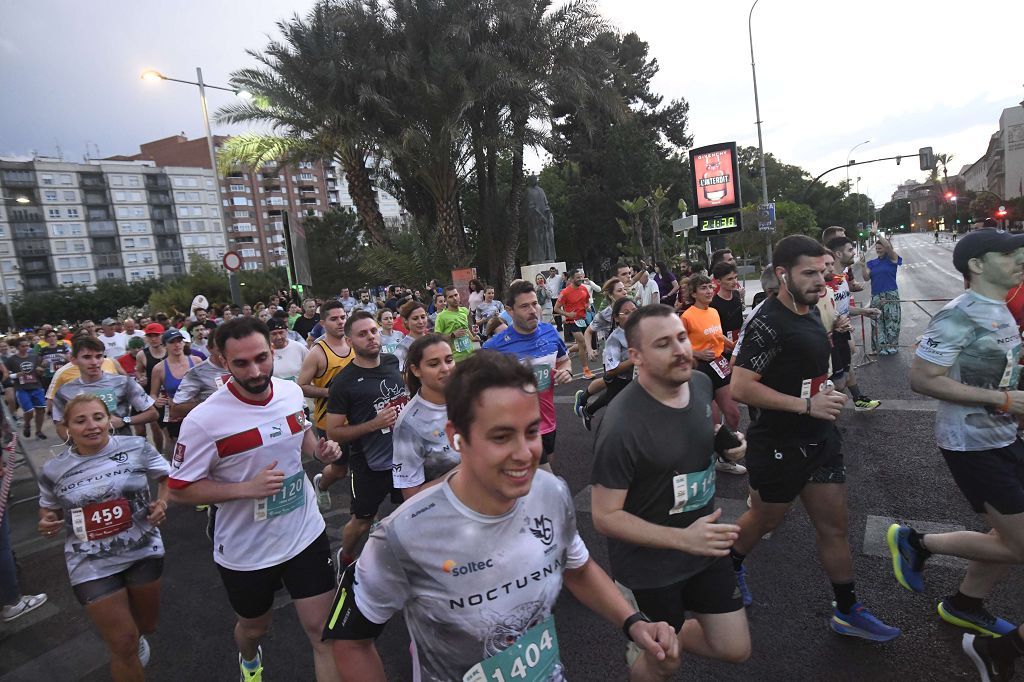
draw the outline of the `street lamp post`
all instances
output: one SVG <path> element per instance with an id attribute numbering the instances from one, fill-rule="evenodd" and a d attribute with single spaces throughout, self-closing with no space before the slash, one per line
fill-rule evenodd
<path id="1" fill-rule="evenodd" d="M 756 122 L 758 134 L 760 168 L 762 195 L 762 204 L 768 204 L 768 193 L 763 145 L 763 141 L 757 84 L 756 77 L 756 70 L 752 37 L 752 12 L 760 0 L 754 0 L 748 15 L 748 35 L 750 47 L 752 74 L 755 105 Z M 770 232 L 766 232 L 765 236 L 766 248 L 766 265 L 771 262 L 772 254 Z"/>
<path id="2" fill-rule="evenodd" d="M 196 67 L 197 81 L 192 81 L 170 78 L 155 70 L 147 70 L 140 75 L 142 79 L 150 82 L 161 81 L 168 81 L 197 86 L 199 91 L 204 126 L 216 194 L 221 225 L 225 243 L 225 250 L 228 249 L 229 239 L 227 229 L 227 221 L 222 190 L 217 165 L 215 146 L 210 124 L 206 95 L 207 88 L 231 92 L 245 99 L 252 98 L 247 91 L 212 85 L 204 82 L 201 67 Z M 232 271 L 228 271 L 229 287 L 233 302 L 237 305 L 241 305 L 241 297 L 236 274 Z"/>
<path id="3" fill-rule="evenodd" d="M 849 152 L 848 151 L 847 162 L 846 176 L 847 184 L 847 188 L 849 188 L 850 178 L 849 173 L 849 169 L 850 161 L 853 151 L 862 146 L 871 142 L 870 140 L 865 140 L 851 148 Z"/>

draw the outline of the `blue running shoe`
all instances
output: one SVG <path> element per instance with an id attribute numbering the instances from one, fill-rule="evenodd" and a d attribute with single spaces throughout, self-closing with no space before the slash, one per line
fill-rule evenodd
<path id="1" fill-rule="evenodd" d="M 739 570 L 735 571 L 737 584 L 742 600 L 744 606 L 747 607 L 751 606 L 753 601 L 752 595 L 747 585 L 745 577 L 745 567 L 741 566 Z"/>
<path id="2" fill-rule="evenodd" d="M 924 592 L 924 584 L 922 571 L 925 558 L 909 544 L 909 536 L 914 531 L 911 527 L 892 523 L 887 532 L 887 541 L 892 558 L 894 574 L 900 584 L 907 589 L 920 593 Z"/>
<path id="3" fill-rule="evenodd" d="M 587 402 L 587 393 L 583 390 L 578 390 L 575 394 L 574 407 L 573 409 L 576 416 L 582 418 L 583 414 L 583 410 Z"/>
<path id="4" fill-rule="evenodd" d="M 889 641 L 899 636 L 902 632 L 897 628 L 889 626 L 878 619 L 857 601 L 849 614 L 844 614 L 835 607 L 833 616 L 829 623 L 832 630 L 841 635 L 851 636 L 878 642 L 884 642 Z"/>
<path id="5" fill-rule="evenodd" d="M 967 611 L 956 609 L 947 599 L 939 602 L 937 609 L 939 616 L 946 622 L 955 626 L 975 631 L 991 637 L 999 637 L 1010 633 L 1017 629 L 1017 626 L 1005 620 L 992 615 L 983 608 L 977 611 Z"/>

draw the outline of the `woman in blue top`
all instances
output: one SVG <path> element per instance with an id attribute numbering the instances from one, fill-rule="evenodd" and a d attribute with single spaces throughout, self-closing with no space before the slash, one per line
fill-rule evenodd
<path id="1" fill-rule="evenodd" d="M 875 245 L 875 250 L 878 257 L 866 263 L 870 275 L 872 296 L 871 307 L 881 310 L 880 318 L 872 321 L 872 350 L 880 355 L 892 355 L 898 352 L 901 321 L 900 299 L 896 280 L 897 270 L 902 263 L 902 259 L 894 250 L 890 240 L 880 236 Z"/>

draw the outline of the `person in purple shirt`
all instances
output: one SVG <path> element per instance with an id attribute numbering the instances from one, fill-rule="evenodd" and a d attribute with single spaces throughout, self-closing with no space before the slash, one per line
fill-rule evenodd
<path id="1" fill-rule="evenodd" d="M 872 321 L 872 351 L 881 355 L 892 355 L 898 352 L 901 322 L 901 306 L 896 278 L 898 268 L 902 263 L 902 259 L 895 251 L 890 241 L 880 235 L 875 244 L 875 250 L 878 257 L 866 263 L 870 276 L 872 297 L 870 307 L 881 310 L 880 318 Z M 873 231 L 877 229 L 877 221 L 873 226 Z"/>

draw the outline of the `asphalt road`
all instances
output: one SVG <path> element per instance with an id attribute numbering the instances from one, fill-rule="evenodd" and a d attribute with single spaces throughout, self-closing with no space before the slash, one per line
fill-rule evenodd
<path id="1" fill-rule="evenodd" d="M 879 616 L 903 630 L 903 636 L 884 646 L 842 638 L 827 630 L 832 594 L 815 556 L 813 528 L 799 505 L 791 511 L 785 524 L 759 545 L 746 562 L 755 604 L 748 610 L 754 651 L 749 662 L 734 666 L 688 657 L 678 680 L 927 680 L 976 679 L 975 670 L 959 650 L 960 631 L 939 622 L 934 610 L 939 598 L 956 590 L 963 562 L 949 561 L 929 566 L 927 595 L 914 595 L 897 586 L 878 534 L 892 518 L 945 527 L 983 528 L 955 488 L 935 447 L 932 432 L 934 403 L 910 392 L 906 378 L 914 342 L 939 302 L 904 305 L 903 351 L 859 368 L 862 389 L 884 402 L 874 413 L 845 412 L 841 420 L 849 481 L 850 539 L 855 558 L 858 596 Z M 210 556 L 211 547 L 203 532 L 205 516 L 186 508 L 173 509 L 164 534 L 167 549 L 160 631 L 152 637 L 153 659 L 146 673 L 151 680 L 236 680 L 237 662 L 231 635 L 233 619 Z M 59 543 L 36 539 L 32 502 L 13 507 L 12 519 L 25 592 L 48 592 L 50 603 L 13 625 L 0 625 L 0 681 L 49 679 L 98 681 L 108 679 L 104 649 L 69 590 Z M 563 661 L 572 680 L 625 680 L 624 643 L 617 626 L 600 621 L 565 592 L 556 611 Z M 558 389 L 558 448 L 555 471 L 567 480 L 577 500 L 580 532 L 596 559 L 607 567 L 605 541 L 592 529 L 587 486 L 591 467 L 593 437 L 571 413 L 571 395 L 582 382 Z M 962 291 L 962 284 L 950 265 L 952 244 L 933 245 L 931 235 L 899 237 L 895 246 L 905 260 L 898 279 L 904 299 L 948 299 Z M 267 680 L 313 680 L 310 651 L 286 597 L 279 598 L 271 637 L 264 645 Z M 397 618 L 378 641 L 390 680 L 411 680 L 407 632 Z M 1017 570 L 991 595 L 992 610 L 1018 623 L 1024 615 L 1024 585 Z M 747 493 L 745 477 L 719 477 L 718 498 L 728 517 L 740 513 Z M 328 524 L 334 545 L 348 514 L 344 486 L 338 484 Z M 31 495 L 32 481 L 23 480 L 15 486 L 14 500 Z"/>

